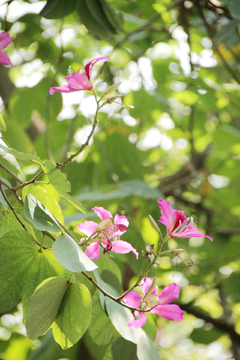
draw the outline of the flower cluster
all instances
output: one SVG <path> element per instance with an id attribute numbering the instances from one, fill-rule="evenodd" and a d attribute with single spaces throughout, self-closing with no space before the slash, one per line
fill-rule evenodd
<path id="1" fill-rule="evenodd" d="M 87 256 L 91 259 L 95 259 L 99 258 L 100 242 L 104 249 L 104 254 L 111 250 L 116 253 L 126 254 L 132 251 L 138 259 L 138 252 L 127 242 L 120 240 L 120 236 L 125 233 L 128 227 L 129 223 L 128 219 L 125 216 L 116 214 L 113 220 L 112 213 L 102 207 L 94 207 L 92 210 L 99 216 L 102 221 L 99 224 L 95 222 L 91 221 L 86 221 L 78 225 L 77 228 L 79 230 L 91 239 L 91 244 L 87 246 L 85 252 Z"/>
<path id="2" fill-rule="evenodd" d="M 164 318 L 170 320 L 175 321 L 179 321 L 183 320 L 183 312 L 178 305 L 170 304 L 173 300 L 178 299 L 180 288 L 177 284 L 173 283 L 164 288 L 157 296 L 158 291 L 158 287 L 156 285 L 151 292 L 152 279 L 148 277 L 142 278 L 141 285 L 142 291 L 144 295 L 143 297 L 138 293 L 134 291 L 129 292 L 123 299 L 126 304 L 133 307 L 138 308 L 141 310 L 149 310 L 150 313 L 155 313 Z M 129 328 L 136 328 L 141 327 L 145 324 L 146 320 L 146 312 L 136 311 L 131 316 L 129 323 Z"/>
<path id="3" fill-rule="evenodd" d="M 8 36 L 10 35 L 6 32 L 2 32 L 1 34 L 0 32 L 0 50 L 4 49 L 5 48 L 12 42 L 13 38 L 14 37 Z M 0 51 L 0 64 L 5 65 L 12 65 L 12 64 L 9 58 L 5 52 Z"/>

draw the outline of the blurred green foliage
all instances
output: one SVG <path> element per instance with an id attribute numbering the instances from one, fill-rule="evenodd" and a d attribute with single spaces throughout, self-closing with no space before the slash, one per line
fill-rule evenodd
<path id="1" fill-rule="evenodd" d="M 9 32 L 14 39 L 6 50 L 14 66 L 10 68 L 0 65 L 1 127 L 2 132 L 0 178 L 9 188 L 19 186 L 19 181 L 29 181 L 42 170 L 45 174 L 34 183 L 16 192 L 24 200 L 31 192 L 79 241 L 81 236 L 75 227 L 85 220 L 96 220 L 91 207 L 102 206 L 114 213 L 126 214 L 131 224 L 123 238 L 134 246 L 139 253 L 139 260 L 131 253 L 125 255 L 110 253 L 101 256 L 96 262 L 102 281 L 119 293 L 126 290 L 149 263 L 141 254 L 147 244 L 156 244 L 158 239 L 148 220 L 149 213 L 157 221 L 161 215 L 156 200 L 161 197 L 171 201 L 173 208 L 185 211 L 186 216 L 193 216 L 199 230 L 213 237 L 213 244 L 206 238 L 176 239 L 169 241 L 164 249 L 189 249 L 180 256 L 164 256 L 148 276 L 157 276 L 159 288 L 175 282 L 181 286 L 180 306 L 185 310 L 184 322 L 176 323 L 152 315 L 143 329 L 149 337 L 142 339 L 141 347 L 121 336 L 101 307 L 95 287 L 80 274 L 75 275 L 89 290 L 92 295 L 93 312 L 89 328 L 81 340 L 65 352 L 54 341 L 50 332 L 36 340 L 28 340 L 21 320 L 22 308 L 18 303 L 21 299 L 23 288 L 28 289 L 22 305 L 26 308 L 34 288 L 47 277 L 67 276 L 50 252 L 46 250 L 39 254 L 32 237 L 41 242 L 41 233 L 24 218 L 23 210 L 12 193 L 4 186 L 4 192 L 23 223 L 27 224 L 31 234 L 27 234 L 28 242 L 21 235 L 25 232 L 1 193 L 0 234 L 7 247 L 0 253 L 1 263 L 10 254 L 9 279 L 0 281 L 0 287 L 22 286 L 19 296 L 11 298 L 10 310 L 2 314 L 0 325 L 0 357 L 5 360 L 80 359 L 115 360 L 142 359 L 146 347 L 154 341 L 162 359 L 219 360 L 221 356 L 239 359 L 240 327 L 240 192 L 239 188 L 240 168 L 239 70 L 240 66 L 239 32 L 240 28 L 240 9 L 238 0 L 200 1 L 141 0 L 137 1 L 93 0 L 64 1 L 60 0 L 36 1 L 12 0 L 0 5 L 0 30 Z M 93 57 L 108 55 L 111 62 L 94 67 L 95 86 L 99 95 L 115 82 L 122 82 L 118 89 L 121 96 L 119 102 L 135 108 L 112 104 L 105 106 L 99 114 L 99 123 L 92 142 L 82 154 L 60 171 L 52 164 L 62 162 L 79 148 L 91 130 L 94 108 L 91 92 L 79 92 L 63 95 L 56 93 L 52 97 L 48 93 L 49 87 L 63 85 L 69 64 L 75 72 Z M 19 282 L 12 268 L 17 267 L 20 278 L 25 271 L 34 271 L 29 264 L 34 256 L 38 257 L 39 274 Z M 156 351 L 153 347 L 153 353 L 149 352 L 151 360 L 155 359 Z M 45 246 L 51 246 L 51 239 L 45 239 Z M 161 231 L 165 232 L 165 227 L 160 224 Z M 16 246 L 16 251 L 11 250 L 11 246 Z M 54 166 L 56 174 L 50 172 Z M 2 298 L 0 304 L 7 300 Z"/>

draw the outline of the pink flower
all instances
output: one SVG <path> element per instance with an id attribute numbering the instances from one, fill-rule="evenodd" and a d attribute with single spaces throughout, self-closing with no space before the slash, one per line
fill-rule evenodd
<path id="1" fill-rule="evenodd" d="M 177 284 L 173 283 L 169 285 L 162 290 L 158 296 L 158 288 L 156 285 L 153 291 L 148 294 L 147 293 L 149 289 L 152 284 L 152 279 L 148 277 L 142 278 L 141 285 L 142 291 L 144 295 L 143 298 L 138 292 L 132 291 L 126 295 L 123 299 L 126 304 L 132 307 L 138 308 L 142 310 L 152 309 L 148 312 L 155 313 L 164 318 L 170 320 L 175 321 L 179 321 L 183 320 L 183 312 L 178 305 L 170 304 L 173 300 L 178 299 L 180 288 Z M 128 324 L 130 328 L 136 328 L 141 327 L 145 324 L 146 320 L 146 312 L 135 311 L 134 315 L 132 314 Z"/>
<path id="2" fill-rule="evenodd" d="M 2 32 L 1 34 L 0 32 L 0 50 L 4 49 L 5 48 L 12 42 L 13 38 L 14 37 L 8 36 L 10 35 L 6 32 Z M 12 64 L 9 58 L 5 52 L 0 51 L 0 64 L 7 65 L 12 65 Z"/>
<path id="3" fill-rule="evenodd" d="M 99 255 L 100 242 L 104 248 L 104 254 L 108 251 L 112 250 L 113 252 L 118 253 L 125 254 L 131 251 L 136 255 L 136 258 L 138 258 L 138 252 L 127 242 L 120 240 L 119 237 L 127 230 L 129 223 L 128 219 L 124 216 L 116 214 L 113 222 L 112 213 L 102 207 L 94 207 L 92 210 L 99 216 L 102 221 L 99 224 L 92 221 L 86 221 L 78 225 L 77 229 L 84 233 L 88 237 L 92 237 L 93 242 L 88 246 L 86 247 L 85 254 L 91 259 L 97 259 Z M 109 239 L 113 239 L 112 241 Z"/>
<path id="4" fill-rule="evenodd" d="M 101 57 L 99 57 L 92 60 L 87 63 L 84 67 L 85 73 L 83 73 L 81 67 L 77 72 L 77 73 L 72 75 L 66 76 L 65 77 L 68 83 L 59 87 L 51 87 L 49 91 L 50 94 L 53 95 L 55 91 L 60 92 L 68 93 L 71 92 L 85 90 L 91 90 L 93 86 L 92 81 L 92 70 L 94 65 L 99 61 L 110 61 L 108 60 L 110 59 L 105 56 Z"/>
<path id="5" fill-rule="evenodd" d="M 206 237 L 213 241 L 212 238 L 199 232 L 193 225 L 193 218 L 186 218 L 184 211 L 179 211 L 172 208 L 169 202 L 162 199 L 158 199 L 158 204 L 161 210 L 162 215 L 159 220 L 162 223 L 167 227 L 168 233 L 171 237 L 176 238 L 202 237 Z"/>

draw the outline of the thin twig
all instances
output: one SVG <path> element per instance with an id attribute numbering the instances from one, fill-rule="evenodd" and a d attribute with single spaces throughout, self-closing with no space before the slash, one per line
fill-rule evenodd
<path id="1" fill-rule="evenodd" d="M 4 199 L 10 208 L 16 218 L 21 225 L 24 228 L 25 232 L 26 230 L 29 234 L 30 232 L 25 225 L 21 220 L 17 214 L 15 210 L 12 206 L 5 194 L 2 188 L 2 184 L 0 184 L 0 190 L 2 194 Z"/>
<path id="2" fill-rule="evenodd" d="M 22 182 L 15 174 L 4 165 L 1 163 L 0 162 L 0 167 L 10 175 L 11 175 L 11 177 L 15 179 L 15 180 L 21 184 Z"/>

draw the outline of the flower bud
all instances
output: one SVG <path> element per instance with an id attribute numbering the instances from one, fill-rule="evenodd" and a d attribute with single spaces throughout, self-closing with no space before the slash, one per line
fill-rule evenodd
<path id="1" fill-rule="evenodd" d="M 102 94 L 101 99 L 105 96 L 115 91 L 121 83 L 122 82 L 118 82 L 116 83 L 111 86 Z"/>
<path id="2" fill-rule="evenodd" d="M 157 279 L 155 275 L 152 280 L 152 283 L 146 293 L 145 296 L 146 297 L 147 295 L 152 293 L 157 285 Z"/>
<path id="3" fill-rule="evenodd" d="M 160 237 L 160 239 L 162 239 L 162 235 L 161 231 L 158 226 L 154 219 L 153 219 L 151 215 L 148 215 L 149 220 L 151 225 L 153 228 L 153 229 L 157 231 Z"/>

